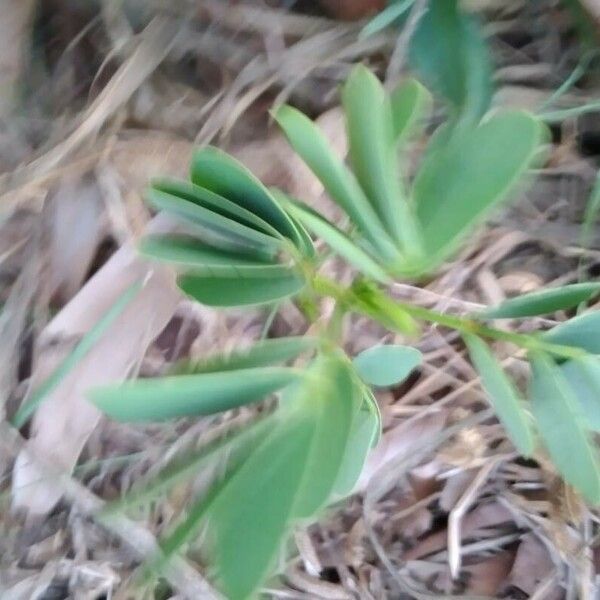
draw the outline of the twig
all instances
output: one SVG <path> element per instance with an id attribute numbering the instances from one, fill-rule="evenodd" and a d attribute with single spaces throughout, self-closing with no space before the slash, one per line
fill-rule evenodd
<path id="1" fill-rule="evenodd" d="M 455 506 L 450 513 L 448 519 L 448 560 L 452 578 L 456 579 L 459 573 L 461 566 L 461 538 L 460 529 L 463 517 L 468 510 L 475 499 L 480 489 L 485 483 L 492 472 L 502 461 L 506 459 L 506 456 L 500 455 L 488 461 L 465 491 Z"/>

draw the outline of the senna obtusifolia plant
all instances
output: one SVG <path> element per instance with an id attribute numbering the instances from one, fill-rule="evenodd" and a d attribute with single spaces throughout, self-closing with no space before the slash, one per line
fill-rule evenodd
<path id="1" fill-rule="evenodd" d="M 180 224 L 179 234 L 146 237 L 141 244 L 142 254 L 175 265 L 183 293 L 212 308 L 270 304 L 294 300 L 315 323 L 313 336 L 262 340 L 246 350 L 177 365 L 169 376 L 94 390 L 92 399 L 109 416 L 120 421 L 145 422 L 228 411 L 276 395 L 276 409 L 270 403 L 250 426 L 169 467 L 152 485 L 132 491 L 119 506 L 145 503 L 221 456 L 220 476 L 189 506 L 184 518 L 163 540 L 161 562 L 195 541 L 214 570 L 214 577 L 227 599 L 250 598 L 273 570 L 290 529 L 319 515 L 326 506 L 352 493 L 370 449 L 378 442 L 382 425 L 372 390 L 398 384 L 420 365 L 421 355 L 415 348 L 383 344 L 350 358 L 343 350 L 339 324 L 346 314 L 359 313 L 408 338 L 417 336 L 421 324 L 437 324 L 460 332 L 489 399 L 517 451 L 528 458 L 547 452 L 561 476 L 591 503 L 600 503 L 600 471 L 593 435 L 600 427 L 600 313 L 586 312 L 545 332 L 527 335 L 493 327 L 493 320 L 531 317 L 577 307 L 600 293 L 600 283 L 582 283 L 521 296 L 476 314 L 458 317 L 392 299 L 387 286 L 400 279 L 418 280 L 436 272 L 492 210 L 502 204 L 544 152 L 546 129 L 533 115 L 518 110 L 470 110 L 467 118 L 457 112 L 433 134 L 413 178 L 398 170 L 408 143 L 417 136 L 431 107 L 431 95 L 417 80 L 407 80 L 389 95 L 371 72 L 358 65 L 342 90 L 349 145 L 348 164 L 335 154 L 316 124 L 291 106 L 280 107 L 273 115 L 289 142 L 346 216 L 349 226 L 342 229 L 299 200 L 265 186 L 234 158 L 210 146 L 195 152 L 188 181 L 157 181 L 146 196 L 153 208 L 170 213 Z M 494 356 L 490 343 L 499 340 L 521 348 L 532 365 L 528 392 L 520 392 Z M 331 252 L 347 261 L 358 273 L 348 287 L 323 275 L 320 268 Z M 319 301 L 328 296 L 336 305 L 328 322 L 318 320 Z M 328 249 L 318 253 L 313 241 L 319 239 Z"/>

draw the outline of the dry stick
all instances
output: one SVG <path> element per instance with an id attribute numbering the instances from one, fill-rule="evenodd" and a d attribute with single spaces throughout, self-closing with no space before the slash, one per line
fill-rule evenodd
<path id="1" fill-rule="evenodd" d="M 492 472 L 502 461 L 506 460 L 507 456 L 501 455 L 489 460 L 486 465 L 482 467 L 475 478 L 465 491 L 450 513 L 448 520 L 448 560 L 452 578 L 456 579 L 459 573 L 461 566 L 461 538 L 460 529 L 463 517 L 477 497 L 477 493 L 485 483 Z"/>
<path id="2" fill-rule="evenodd" d="M 0 424 L 0 440 L 6 452 L 14 459 L 19 452 L 27 452 L 29 459 L 34 462 L 51 477 L 60 483 L 66 500 L 83 515 L 94 520 L 108 531 L 122 540 L 142 561 L 153 557 L 161 550 L 155 536 L 141 525 L 121 515 L 102 516 L 99 520 L 98 515 L 106 505 L 104 501 L 66 473 L 62 472 L 28 448 L 22 435 L 3 420 Z M 193 600 L 200 598 L 207 600 L 218 600 L 223 599 L 192 565 L 182 557 L 174 557 L 165 567 L 165 576 L 173 587 L 186 598 Z"/>

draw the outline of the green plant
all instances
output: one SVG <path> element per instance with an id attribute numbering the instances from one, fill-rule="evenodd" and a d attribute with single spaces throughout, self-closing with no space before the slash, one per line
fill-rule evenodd
<path id="1" fill-rule="evenodd" d="M 190 506 L 180 524 L 164 539 L 159 564 L 201 534 L 203 551 L 228 599 L 249 598 L 271 571 L 287 534 L 295 524 L 311 519 L 332 502 L 351 494 L 369 450 L 379 439 L 381 422 L 371 388 L 398 384 L 421 363 L 419 351 L 405 346 L 376 346 L 351 359 L 343 352 L 339 324 L 347 313 L 362 313 L 394 331 L 417 336 L 419 322 L 434 323 L 461 333 L 488 396 L 516 449 L 527 457 L 538 451 L 537 434 L 561 475 L 591 503 L 600 503 L 600 472 L 592 432 L 599 430 L 597 398 L 600 394 L 600 313 L 587 313 L 567 321 L 546 333 L 522 334 L 492 327 L 491 319 L 528 317 L 573 308 L 600 294 L 600 284 L 587 283 L 540 291 L 463 318 L 392 300 L 385 286 L 398 278 L 422 278 L 435 271 L 487 215 L 505 200 L 540 156 L 546 137 L 544 126 L 533 116 L 523 111 L 500 111 L 484 116 L 479 102 L 467 118 L 451 118 L 433 134 L 414 179 L 398 172 L 398 157 L 418 132 L 432 100 L 420 83 L 410 79 L 389 96 L 374 75 L 360 65 L 353 71 L 343 90 L 352 169 L 333 153 L 315 123 L 288 105 L 273 114 L 296 152 L 316 174 L 331 197 L 346 214 L 352 226 L 345 232 L 299 201 L 264 185 L 231 157 L 211 147 L 195 152 L 189 182 L 156 182 L 147 194 L 150 205 L 173 214 L 182 224 L 184 234 L 146 238 L 140 248 L 148 256 L 174 264 L 180 270 L 179 285 L 186 294 L 207 305 L 222 307 L 274 303 L 294 296 L 310 320 L 316 321 L 321 297 L 334 298 L 336 310 L 312 337 L 261 341 L 249 349 L 192 363 L 179 363 L 171 376 L 94 390 L 90 396 L 107 415 L 122 421 L 149 421 L 228 410 L 278 393 L 277 408 L 263 411 L 252 425 L 173 465 L 149 486 L 133 491 L 117 508 L 146 502 L 215 459 L 227 457 L 220 477 Z M 524 399 L 495 358 L 489 343 L 497 339 L 522 348 L 533 366 L 528 400 Z M 325 241 L 333 252 L 347 260 L 359 272 L 351 285 L 345 287 L 319 273 L 326 256 L 316 252 L 309 233 Z"/>

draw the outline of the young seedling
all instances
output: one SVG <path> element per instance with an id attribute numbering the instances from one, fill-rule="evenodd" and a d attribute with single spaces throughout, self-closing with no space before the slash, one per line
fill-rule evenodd
<path id="1" fill-rule="evenodd" d="M 544 290 L 462 318 L 395 301 L 388 293 L 387 284 L 402 278 L 420 279 L 434 272 L 489 213 L 506 201 L 540 155 L 546 140 L 545 126 L 528 112 L 508 110 L 486 113 L 482 103 L 468 104 L 467 111 L 456 111 L 431 139 L 413 181 L 398 172 L 398 154 L 417 132 L 432 102 L 421 84 L 411 79 L 389 95 L 370 71 L 359 65 L 352 72 L 342 92 L 350 149 L 349 166 L 336 156 L 315 124 L 293 107 L 280 107 L 273 115 L 296 152 L 314 172 L 352 225 L 345 232 L 298 200 L 264 186 L 243 165 L 212 147 L 195 152 L 189 182 L 157 182 L 148 193 L 148 202 L 185 223 L 186 235 L 150 237 L 141 244 L 143 254 L 172 264 L 179 270 L 179 285 L 186 294 L 204 304 L 217 307 L 267 305 L 298 297 L 316 307 L 320 298 L 329 297 L 336 303 L 332 318 L 313 337 L 266 340 L 242 352 L 178 365 L 168 377 L 93 390 L 90 397 L 106 414 L 118 420 L 143 422 L 226 411 L 277 394 L 279 406 L 247 429 L 170 468 L 147 489 L 136 490 L 119 505 L 149 501 L 171 484 L 195 471 L 217 455 L 228 456 L 222 476 L 190 506 L 183 521 L 164 539 L 158 566 L 202 533 L 202 550 L 224 595 L 232 600 L 250 598 L 271 573 L 287 535 L 295 525 L 313 519 L 329 504 L 352 493 L 369 450 L 378 440 L 382 423 L 371 389 L 399 384 L 420 364 L 421 354 L 410 346 L 377 346 L 353 358 L 345 355 L 339 335 L 339 320 L 349 313 L 365 314 L 392 330 L 416 335 L 420 323 L 435 323 L 461 333 L 489 399 L 515 448 L 526 457 L 541 451 L 538 437 L 562 476 L 591 503 L 600 504 L 600 470 L 592 433 L 600 427 L 600 313 L 584 313 L 543 334 L 522 334 L 494 328 L 489 320 L 525 318 L 572 308 L 600 294 L 600 284 L 589 283 Z M 507 341 L 525 350 L 533 366 L 528 397 L 519 391 L 493 355 L 489 342 Z M 358 271 L 354 282 L 347 287 L 320 274 L 325 256 L 315 251 L 313 236 L 320 239 Z M 303 359 L 302 369 L 285 365 L 299 357 Z"/>

